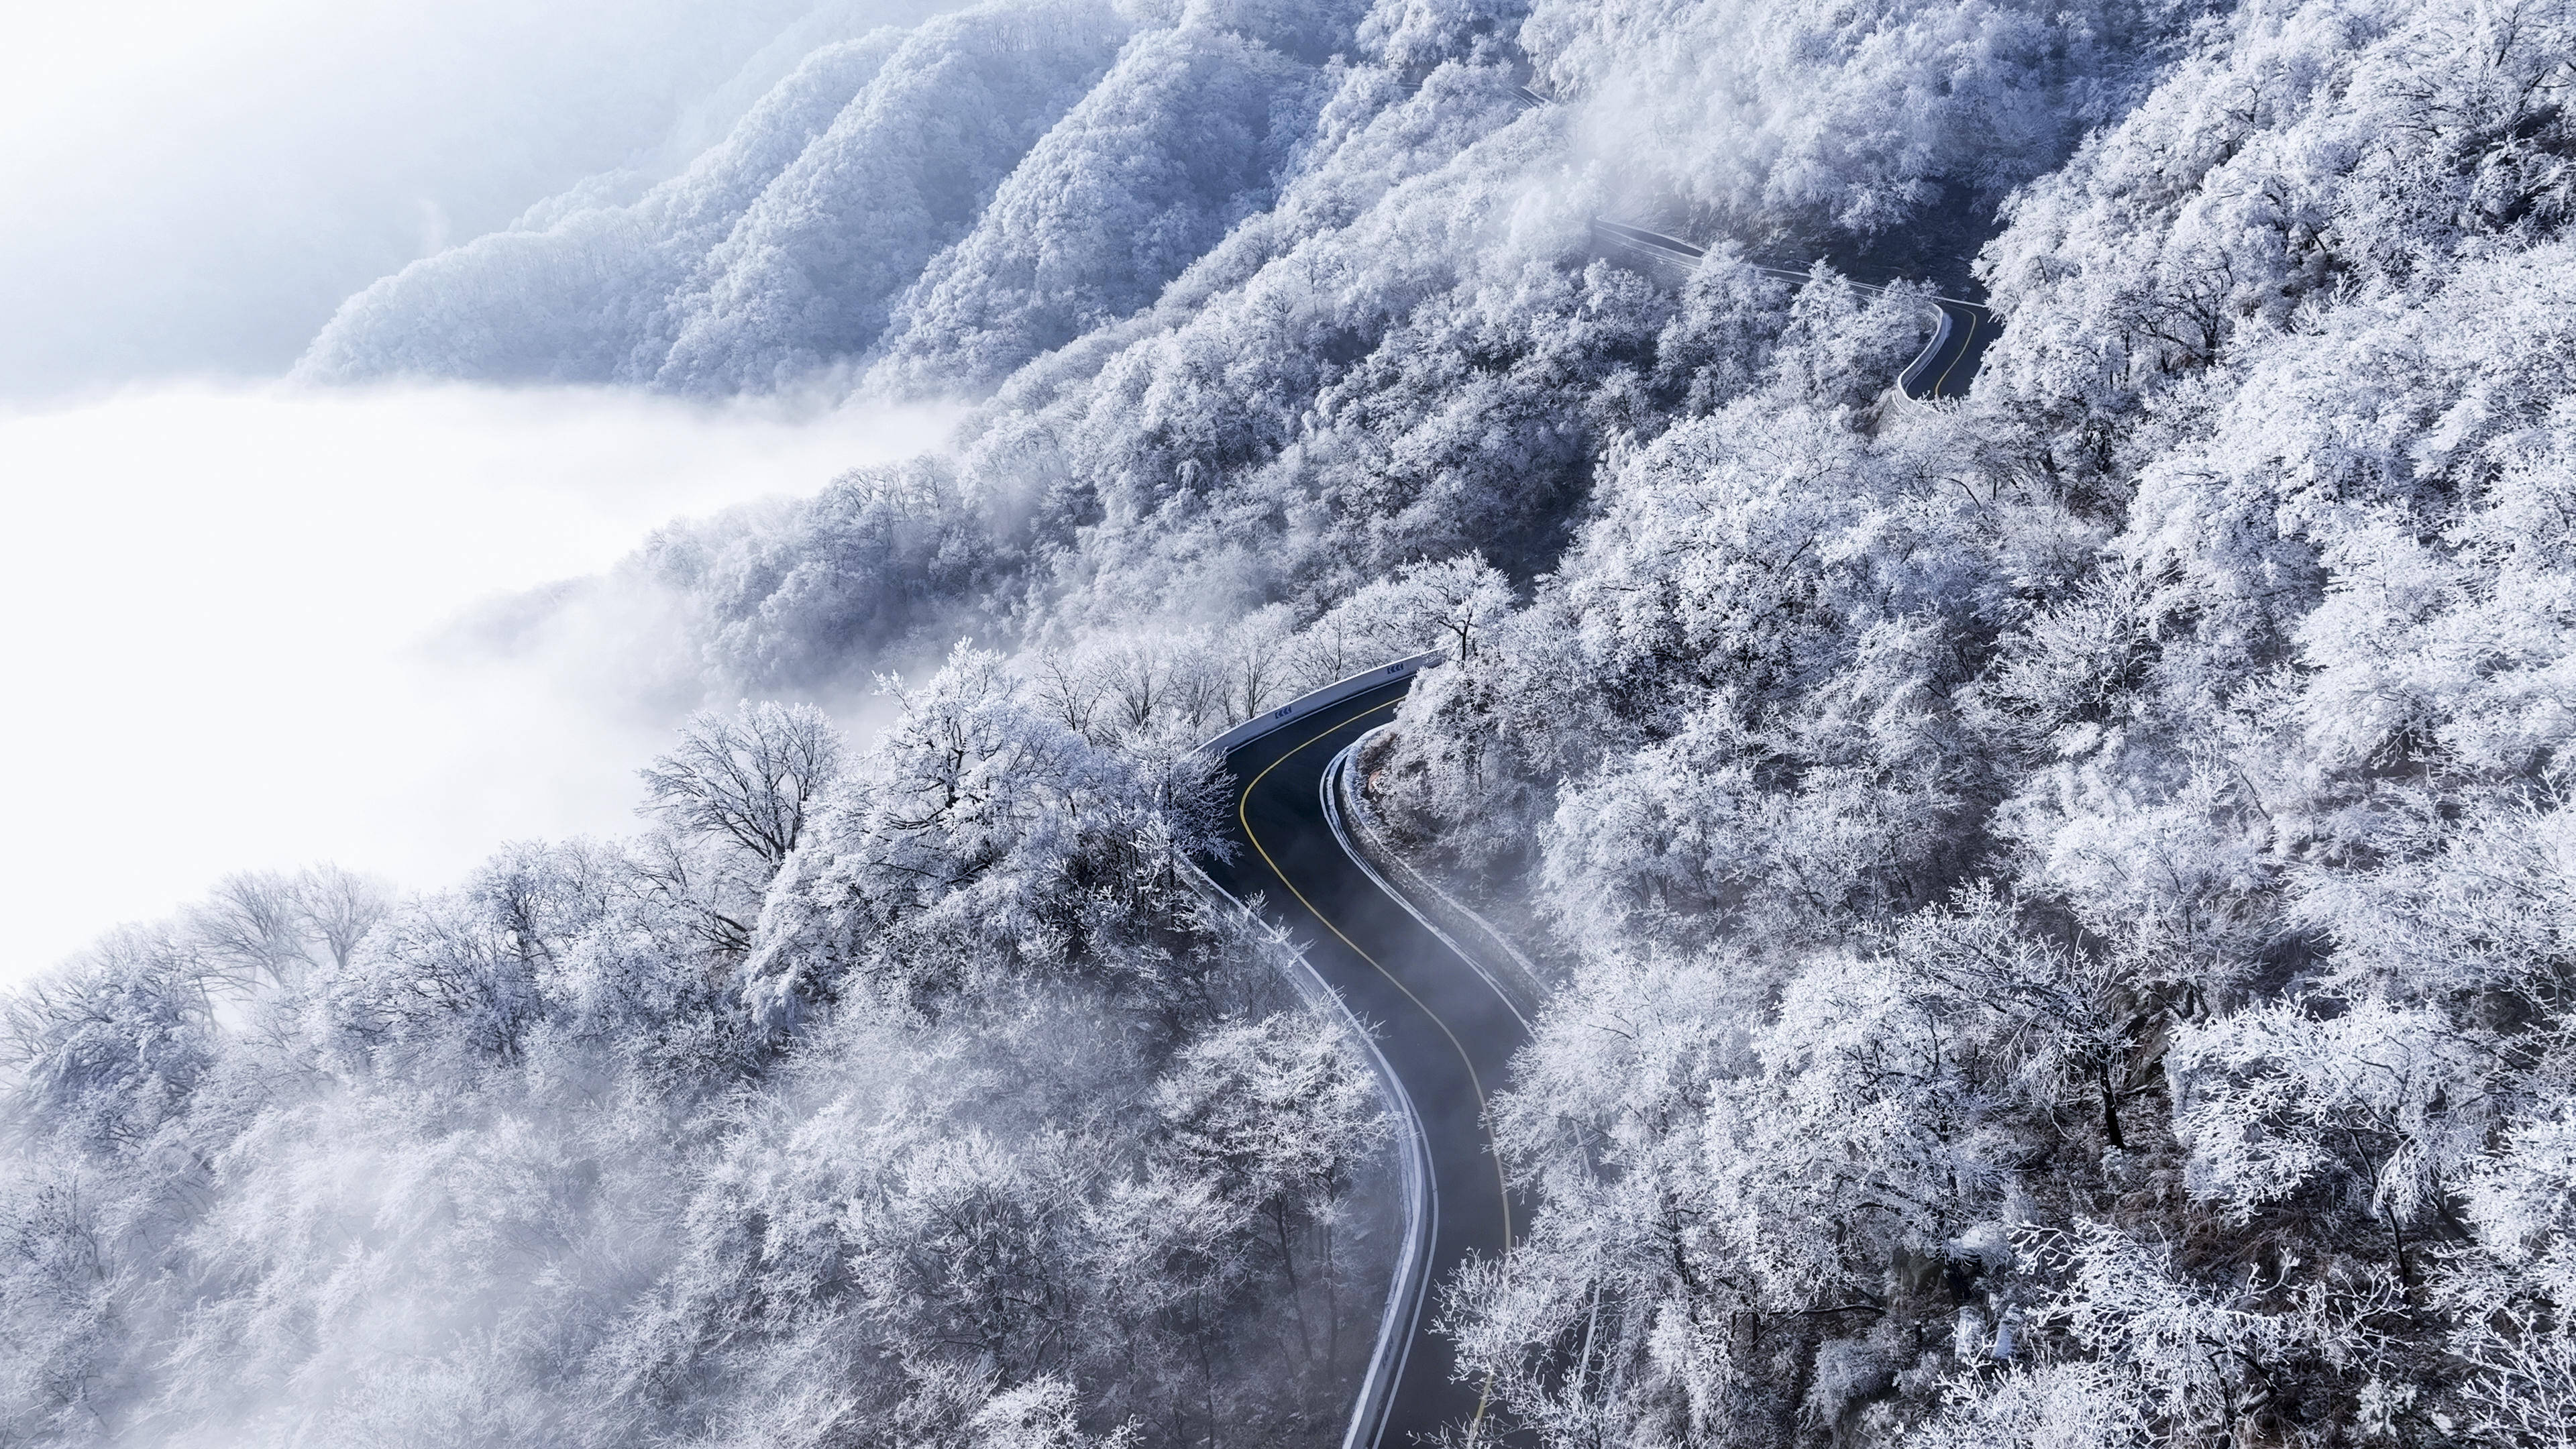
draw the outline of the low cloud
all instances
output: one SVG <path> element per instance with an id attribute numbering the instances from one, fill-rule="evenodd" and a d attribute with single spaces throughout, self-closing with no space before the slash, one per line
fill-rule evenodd
<path id="1" fill-rule="evenodd" d="M 584 686 L 556 660 L 498 661 L 454 648 L 455 621 L 500 596 L 608 567 L 660 523 L 766 496 L 809 493 L 848 467 L 914 454 L 943 436 L 947 415 L 924 410 L 713 408 L 604 392 L 443 388 L 324 392 L 274 387 L 152 390 L 49 411 L 0 414 L 0 464 L 19 485 L 0 555 L 0 665 L 20 706 L 0 726 L 15 761 L 4 891 L 20 931 L 0 966 L 0 982 L 48 965 L 118 921 L 165 912 L 229 871 L 332 860 L 415 887 L 442 884 L 505 839 L 625 829 L 636 795 L 632 770 L 662 747 L 673 719 L 624 695 Z"/>

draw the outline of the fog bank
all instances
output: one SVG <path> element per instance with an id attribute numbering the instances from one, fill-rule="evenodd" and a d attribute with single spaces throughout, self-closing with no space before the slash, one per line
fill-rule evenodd
<path id="1" fill-rule="evenodd" d="M 0 469 L 21 482 L 0 556 L 0 603 L 14 623 L 0 642 L 0 670 L 22 703 L 0 726 L 18 771 L 2 889 L 21 930 L 0 965 L 0 981 L 23 978 L 117 922 L 163 912 L 228 872 L 330 859 L 413 886 L 443 885 L 503 839 L 625 829 L 636 794 L 632 770 L 664 745 L 670 721 L 563 687 L 542 666 L 481 661 L 424 646 L 478 601 L 610 565 L 659 523 L 761 496 L 814 490 L 847 466 L 915 453 L 939 435 L 937 414 L 710 409 L 597 392 L 450 388 L 319 392 L 272 387 L 134 392 L 67 409 L 0 415 Z"/>

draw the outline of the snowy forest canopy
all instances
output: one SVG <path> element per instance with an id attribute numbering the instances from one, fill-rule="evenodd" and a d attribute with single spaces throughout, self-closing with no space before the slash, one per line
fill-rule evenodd
<path id="1" fill-rule="evenodd" d="M 605 177 L 351 297 L 298 367 L 313 382 L 423 376 L 972 401 L 950 449 L 655 537 L 618 571 L 521 601 L 479 626 L 496 649 L 623 638 L 634 689 L 794 701 L 881 683 L 894 722 L 864 743 L 787 703 L 712 710 L 643 776 L 633 838 L 511 845 L 456 889 L 402 900 L 338 871 L 234 879 L 181 919 L 124 930 L 6 1003 L 0 1443 L 1325 1443 L 1384 1274 L 1387 1128 L 1350 1041 L 1280 991 L 1269 944 L 1186 891 L 1176 862 L 1211 845 L 1218 786 L 1190 745 L 1306 689 L 1417 648 L 1445 646 L 1371 761 L 1373 802 L 1425 864 L 1515 922 L 1559 980 L 1494 1123 L 1538 1210 L 1525 1247 L 1446 1286 L 1443 1319 L 1514 1425 L 1552 1445 L 2560 1445 L 2576 1442 L 2575 970 L 2576 498 L 2576 0 L 1540 1 L 997 0 L 899 28 L 831 35 L 676 175 Z M 1921 408 L 1889 396 L 1929 325 L 1922 280 L 1980 288 L 2004 326 L 1967 400 Z M 1645 221 L 1712 248 L 1679 287 L 1595 254 L 1594 216 Z"/>

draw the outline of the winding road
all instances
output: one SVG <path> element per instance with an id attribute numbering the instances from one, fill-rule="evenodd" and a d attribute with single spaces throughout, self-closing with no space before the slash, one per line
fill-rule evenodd
<path id="1" fill-rule="evenodd" d="M 1910 402 L 1965 397 L 1987 347 L 1999 331 L 1994 315 L 1982 304 L 1936 294 L 1929 299 L 1940 313 L 1933 338 L 1899 376 L 1898 387 Z M 1592 223 L 1596 245 L 1644 271 L 1676 285 L 1688 279 L 1706 257 L 1705 249 L 1672 236 L 1597 217 Z M 1760 263 L 1751 263 L 1752 270 L 1801 284 L 1810 278 L 1807 272 Z M 1862 291 L 1887 292 L 1886 286 L 1856 282 L 1851 284 Z"/>
<path id="2" fill-rule="evenodd" d="M 1527 1219 L 1510 1194 L 1486 1129 L 1483 1109 L 1527 1033 L 1518 1015 L 1478 972 L 1369 877 L 1339 843 L 1322 795 L 1328 767 L 1344 746 L 1391 717 L 1422 661 L 1408 661 L 1393 678 L 1315 709 L 1292 709 L 1275 727 L 1226 751 L 1226 765 L 1236 782 L 1231 814 L 1236 860 L 1206 867 L 1211 878 L 1240 900 L 1259 896 L 1265 915 L 1284 925 L 1314 971 L 1361 1021 L 1374 1027 L 1379 1055 L 1419 1127 L 1426 1175 L 1422 1237 L 1387 1315 L 1391 1331 L 1360 1393 L 1345 1449 L 1400 1444 L 1444 1426 L 1468 1426 L 1470 1442 L 1492 1443 L 1481 1386 L 1456 1379 L 1453 1345 L 1433 1330 L 1425 1292 L 1471 1256 L 1498 1257 Z"/>
<path id="3" fill-rule="evenodd" d="M 1208 743 L 1235 781 L 1228 822 L 1235 859 L 1203 866 L 1210 883 L 1282 926 L 1303 957 L 1300 985 L 1316 1001 L 1336 1000 L 1370 1041 L 1371 1061 L 1401 1126 L 1407 1230 L 1375 1350 L 1357 1391 L 1343 1449 L 1372 1449 L 1462 1427 L 1471 1446 L 1500 1440 L 1484 1386 L 1459 1377 L 1453 1345 L 1432 1327 L 1433 1292 L 1469 1260 L 1498 1258 L 1511 1247 L 1528 1214 L 1514 1198 L 1488 1132 L 1487 1102 L 1505 1084 L 1511 1056 L 1529 1038 L 1526 1020 L 1500 987 L 1358 859 L 1343 829 L 1329 784 L 1339 754 L 1393 716 L 1419 670 L 1440 661 L 1437 653 L 1397 661 L 1301 698 Z M 1942 316 L 1932 340 L 1898 377 L 1901 395 L 1917 404 L 1965 395 L 1997 326 L 1985 307 L 1933 296 Z M 1686 278 L 1704 254 L 1688 243 L 1623 224 L 1595 221 L 1602 243 L 1649 269 Z"/>

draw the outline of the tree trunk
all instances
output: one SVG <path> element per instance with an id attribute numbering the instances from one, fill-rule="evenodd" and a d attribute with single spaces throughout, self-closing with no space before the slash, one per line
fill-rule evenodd
<path id="1" fill-rule="evenodd" d="M 2114 1149 L 2125 1151 L 2126 1147 L 2117 1112 L 2117 1095 L 2108 1061 L 2097 1064 L 2097 1075 L 2100 1091 L 2104 1128 L 2108 1146 Z"/>

